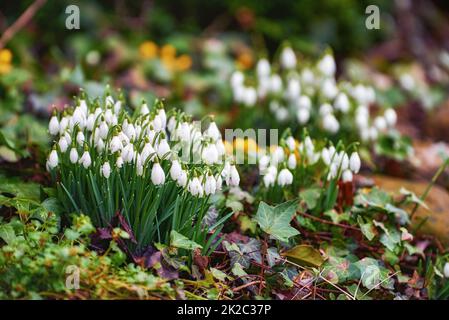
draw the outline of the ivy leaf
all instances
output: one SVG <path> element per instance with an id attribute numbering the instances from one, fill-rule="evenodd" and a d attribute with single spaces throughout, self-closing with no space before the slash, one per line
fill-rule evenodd
<path id="1" fill-rule="evenodd" d="M 170 243 L 172 247 L 178 248 L 182 249 L 193 250 L 197 248 L 202 248 L 202 246 L 193 241 L 188 239 L 188 238 L 174 230 L 172 230 L 170 234 Z"/>
<path id="2" fill-rule="evenodd" d="M 231 272 L 235 275 L 235 276 L 240 277 L 247 275 L 246 271 L 245 271 L 240 263 L 236 262 L 232 268 Z"/>
<path id="3" fill-rule="evenodd" d="M 309 210 L 311 210 L 315 208 L 321 195 L 320 189 L 316 188 L 310 188 L 300 192 L 300 199 L 305 202 L 306 205 Z"/>
<path id="4" fill-rule="evenodd" d="M 223 282 L 227 280 L 226 279 L 232 280 L 232 277 L 230 277 L 226 274 L 220 270 L 215 268 L 211 268 L 210 270 L 213 277 L 218 280 Z"/>
<path id="5" fill-rule="evenodd" d="M 296 212 L 297 200 L 287 202 L 283 203 L 275 207 L 270 206 L 264 202 L 260 203 L 255 219 L 256 221 L 264 232 L 270 235 L 274 238 L 283 242 L 287 242 L 290 237 L 300 234 L 295 228 L 290 226 L 290 222 Z"/>
<path id="6" fill-rule="evenodd" d="M 419 198 L 415 193 L 406 189 L 402 187 L 399 192 L 408 198 L 407 200 L 413 203 L 417 204 L 426 209 L 429 210 L 429 208 L 426 203 Z"/>
<path id="7" fill-rule="evenodd" d="M 4 240 L 8 245 L 13 243 L 13 242 L 16 238 L 15 232 L 12 226 L 8 224 L 4 224 L 6 225 L 0 225 L 0 238 Z"/>
<path id="8" fill-rule="evenodd" d="M 370 241 L 375 237 L 376 233 L 376 231 L 372 223 L 370 222 L 364 223 L 363 220 L 360 216 L 358 216 L 357 221 L 359 225 L 364 236 Z"/>
<path id="9" fill-rule="evenodd" d="M 321 255 L 319 251 L 309 245 L 298 245 L 290 249 L 282 254 L 288 259 L 288 260 L 300 265 L 316 267 L 320 267 L 324 263 L 324 259 Z"/>

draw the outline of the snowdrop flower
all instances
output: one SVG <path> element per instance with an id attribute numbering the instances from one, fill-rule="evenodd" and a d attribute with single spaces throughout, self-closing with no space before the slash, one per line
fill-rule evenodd
<path id="1" fill-rule="evenodd" d="M 394 109 L 390 108 L 384 112 L 384 117 L 386 121 L 388 126 L 391 127 L 392 127 L 396 124 L 397 120 L 397 115 Z"/>
<path id="2" fill-rule="evenodd" d="M 321 152 L 321 157 L 324 163 L 329 166 L 331 162 L 331 156 L 328 148 L 323 148 Z"/>
<path id="3" fill-rule="evenodd" d="M 111 140 L 109 147 L 112 153 L 114 153 L 122 149 L 123 146 L 121 141 L 119 137 L 118 136 L 114 136 Z"/>
<path id="4" fill-rule="evenodd" d="M 218 139 L 215 145 L 218 153 L 219 157 L 223 156 L 226 152 L 225 146 L 222 140 L 220 139 Z"/>
<path id="5" fill-rule="evenodd" d="M 325 103 L 321 105 L 319 110 L 319 114 L 323 117 L 329 114 L 332 114 L 333 110 L 332 106 L 330 104 L 326 103 Z"/>
<path id="6" fill-rule="evenodd" d="M 168 131 L 172 133 L 175 129 L 177 124 L 177 121 L 175 117 L 173 115 L 169 120 L 167 126 Z"/>
<path id="7" fill-rule="evenodd" d="M 322 85 L 321 91 L 325 97 L 329 99 L 333 99 L 338 93 L 338 90 L 334 79 L 325 79 Z"/>
<path id="8" fill-rule="evenodd" d="M 291 100 L 293 100 L 299 96 L 301 92 L 301 89 L 299 80 L 295 78 L 290 78 L 292 79 L 289 79 L 287 87 L 287 97 Z"/>
<path id="9" fill-rule="evenodd" d="M 58 118 L 56 116 L 52 116 L 49 123 L 49 131 L 51 135 L 56 135 L 58 134 L 60 129 L 59 122 Z"/>
<path id="10" fill-rule="evenodd" d="M 156 115 L 153 120 L 152 123 L 153 128 L 156 132 L 160 132 L 163 128 L 163 125 L 162 120 L 159 115 Z"/>
<path id="11" fill-rule="evenodd" d="M 170 147 L 166 139 L 161 139 L 157 147 L 157 153 L 159 158 L 163 158 L 166 154 L 170 152 Z"/>
<path id="12" fill-rule="evenodd" d="M 48 158 L 47 164 L 50 169 L 57 167 L 59 160 L 57 151 L 54 149 L 53 149 L 50 154 Z"/>
<path id="13" fill-rule="evenodd" d="M 445 277 L 448 278 L 449 278 L 449 262 L 446 262 L 444 266 L 444 268 L 443 272 Z"/>
<path id="14" fill-rule="evenodd" d="M 202 196 L 203 190 L 200 182 L 198 178 L 199 177 L 195 177 L 189 181 L 188 188 L 189 192 L 194 196 Z"/>
<path id="15" fill-rule="evenodd" d="M 296 61 L 296 56 L 293 50 L 289 47 L 286 47 L 282 50 L 280 60 L 281 58 L 281 64 L 283 68 L 288 69 L 292 69 L 296 67 L 297 59 Z"/>
<path id="16" fill-rule="evenodd" d="M 105 143 L 104 143 L 103 139 L 99 139 L 95 144 L 96 147 L 98 152 L 99 152 L 103 151 L 105 147 Z"/>
<path id="17" fill-rule="evenodd" d="M 380 116 L 377 116 L 374 121 L 374 126 L 381 132 L 385 131 L 387 128 L 387 123 L 384 117 Z"/>
<path id="18" fill-rule="evenodd" d="M 178 179 L 177 180 L 178 185 L 182 187 L 186 187 L 187 183 L 187 173 L 183 170 L 182 170 L 179 175 Z"/>
<path id="19" fill-rule="evenodd" d="M 293 179 L 293 175 L 292 174 L 288 169 L 284 168 L 279 173 L 277 181 L 279 186 L 284 186 L 292 184 Z"/>
<path id="20" fill-rule="evenodd" d="M 349 162 L 349 167 L 352 172 L 357 173 L 359 172 L 361 165 L 361 160 L 357 152 L 353 152 L 350 157 Z"/>
<path id="21" fill-rule="evenodd" d="M 219 191 L 223 188 L 222 187 L 223 181 L 221 176 L 219 175 L 218 175 L 215 180 L 216 180 L 216 190 Z"/>
<path id="22" fill-rule="evenodd" d="M 114 116 L 112 111 L 111 109 L 107 109 L 104 114 L 104 119 L 107 124 L 112 124 Z"/>
<path id="23" fill-rule="evenodd" d="M 263 181 L 266 188 L 273 186 L 276 180 L 276 176 L 272 174 L 267 174 L 263 177 Z"/>
<path id="24" fill-rule="evenodd" d="M 244 81 L 244 77 L 243 73 L 239 71 L 236 71 L 232 74 L 231 79 L 231 85 L 233 88 L 242 86 Z"/>
<path id="25" fill-rule="evenodd" d="M 134 140 L 136 137 L 136 132 L 135 128 L 133 124 L 128 124 L 123 130 L 125 135 L 131 140 Z"/>
<path id="26" fill-rule="evenodd" d="M 277 74 L 273 74 L 270 78 L 270 86 L 269 88 L 271 93 L 279 93 L 282 89 L 282 81 L 281 77 Z"/>
<path id="27" fill-rule="evenodd" d="M 160 185 L 164 184 L 165 180 L 165 174 L 162 168 L 159 163 L 155 162 L 153 165 L 151 173 L 151 180 L 154 185 Z"/>
<path id="28" fill-rule="evenodd" d="M 67 128 L 69 124 L 69 121 L 67 117 L 63 117 L 60 122 L 59 125 L 59 133 L 62 134 Z"/>
<path id="29" fill-rule="evenodd" d="M 269 63 L 267 59 L 260 59 L 257 64 L 256 70 L 258 78 L 265 78 L 269 76 L 271 71 L 270 63 Z"/>
<path id="30" fill-rule="evenodd" d="M 116 101 L 113 108 L 114 112 L 116 115 L 120 113 L 121 107 L 121 101 L 119 100 L 117 101 Z"/>
<path id="31" fill-rule="evenodd" d="M 349 158 L 347 154 L 343 151 L 340 154 L 340 160 L 339 158 L 340 166 L 341 170 L 345 170 L 348 169 L 349 165 Z"/>
<path id="32" fill-rule="evenodd" d="M 89 116 L 87 118 L 86 123 L 86 127 L 88 131 L 93 131 L 93 130 L 95 123 L 95 115 L 93 114 L 89 114 Z"/>
<path id="33" fill-rule="evenodd" d="M 297 110 L 297 114 L 296 114 L 298 122 L 301 124 L 303 124 L 307 123 L 310 118 L 310 112 L 309 110 L 304 108 L 301 108 Z"/>
<path id="34" fill-rule="evenodd" d="M 301 79 L 304 84 L 306 84 L 310 85 L 314 83 L 315 82 L 315 78 L 314 74 L 310 69 L 306 68 L 301 73 Z"/>
<path id="35" fill-rule="evenodd" d="M 256 88 L 249 87 L 245 89 L 244 94 L 243 101 L 245 105 L 251 107 L 255 105 L 257 101 L 257 93 L 255 89 Z"/>
<path id="36" fill-rule="evenodd" d="M 298 108 L 300 108 L 310 110 L 311 108 L 311 101 L 309 97 L 304 95 L 302 95 L 298 100 Z"/>
<path id="37" fill-rule="evenodd" d="M 337 96 L 334 102 L 334 105 L 335 109 L 339 110 L 344 113 L 346 113 L 349 111 L 350 105 L 349 100 L 346 94 L 342 92 L 340 92 Z"/>
<path id="38" fill-rule="evenodd" d="M 105 100 L 106 107 L 107 106 L 113 106 L 114 104 L 114 99 L 109 95 L 108 95 Z"/>
<path id="39" fill-rule="evenodd" d="M 164 130 L 167 124 L 167 117 L 164 109 L 160 108 L 162 109 L 159 109 L 158 116 L 160 118 L 162 125 L 162 127 Z"/>
<path id="40" fill-rule="evenodd" d="M 268 155 L 264 155 L 260 157 L 259 162 L 259 169 L 262 173 L 263 172 L 267 169 L 270 162 L 270 157 Z"/>
<path id="41" fill-rule="evenodd" d="M 208 144 L 203 150 L 202 155 L 202 159 L 206 164 L 210 165 L 215 163 L 218 162 L 219 155 L 215 145 L 213 144 Z"/>
<path id="42" fill-rule="evenodd" d="M 294 155 L 293 153 L 289 155 L 288 160 L 288 168 L 293 170 L 294 169 L 296 168 L 297 162 L 295 154 Z"/>
<path id="43" fill-rule="evenodd" d="M 220 132 L 215 122 L 211 122 L 208 128 L 205 133 L 206 136 L 211 138 L 214 141 L 218 140 L 221 136 Z"/>
<path id="44" fill-rule="evenodd" d="M 351 171 L 349 170 L 344 170 L 342 174 L 342 181 L 345 182 L 351 182 L 353 179 L 353 175 Z"/>
<path id="45" fill-rule="evenodd" d="M 287 120 L 289 115 L 289 113 L 287 109 L 283 107 L 280 107 L 276 112 L 275 114 L 276 118 L 279 122 L 283 122 Z"/>
<path id="46" fill-rule="evenodd" d="M 84 144 L 85 138 L 83 132 L 79 131 L 77 134 L 76 139 L 76 143 L 77 141 L 78 145 L 82 146 Z"/>
<path id="47" fill-rule="evenodd" d="M 230 168 L 230 175 L 229 186 L 238 186 L 240 181 L 240 177 L 238 172 L 234 164 Z"/>
<path id="48" fill-rule="evenodd" d="M 111 172 L 111 168 L 109 162 L 105 162 L 101 167 L 101 173 L 107 180 L 110 176 Z"/>
<path id="49" fill-rule="evenodd" d="M 92 163 L 91 157 L 88 151 L 86 149 L 79 160 L 79 163 L 82 164 L 85 169 L 87 169 Z"/>
<path id="50" fill-rule="evenodd" d="M 216 181 L 213 175 L 208 175 L 206 178 L 204 189 L 204 193 L 207 195 L 210 195 L 215 193 L 216 191 Z"/>
<path id="51" fill-rule="evenodd" d="M 63 153 L 65 153 L 68 148 L 68 143 L 65 137 L 66 136 L 62 136 L 59 140 L 58 144 L 59 146 L 60 151 Z"/>
<path id="52" fill-rule="evenodd" d="M 71 123 L 70 123 L 72 130 L 74 126 L 77 125 L 82 129 L 85 127 L 85 117 L 82 110 L 78 107 L 76 108 L 75 108 L 74 112 L 71 118 Z"/>
<path id="53" fill-rule="evenodd" d="M 296 148 L 296 143 L 295 139 L 291 136 L 290 136 L 285 140 L 287 147 L 288 147 L 290 151 L 294 151 Z"/>
<path id="54" fill-rule="evenodd" d="M 152 160 L 155 156 L 156 152 L 151 144 L 152 143 L 147 142 L 142 150 L 141 155 L 143 163 L 145 163 L 150 156 L 151 156 L 150 160 Z"/>
<path id="55" fill-rule="evenodd" d="M 335 179 L 337 177 L 338 173 L 338 167 L 337 163 L 334 162 L 330 164 L 329 169 L 329 173 L 327 179 L 330 180 Z"/>
<path id="56" fill-rule="evenodd" d="M 183 171 L 180 164 L 178 160 L 173 160 L 172 163 L 172 165 L 170 169 L 170 174 L 171 178 L 175 181 L 177 181 L 180 176 L 182 171 Z"/>
<path id="57" fill-rule="evenodd" d="M 150 111 L 147 104 L 145 103 L 144 102 L 141 106 L 140 110 L 140 114 L 145 115 L 149 114 L 150 112 Z"/>
<path id="58" fill-rule="evenodd" d="M 334 76 L 336 70 L 336 66 L 335 61 L 332 55 L 330 54 L 326 54 L 319 62 L 317 66 L 318 70 L 324 75 L 328 77 L 330 77 Z"/>
<path id="59" fill-rule="evenodd" d="M 371 140 L 373 141 L 377 140 L 378 136 L 378 131 L 375 127 L 371 127 L 369 130 L 369 135 Z"/>
<path id="60" fill-rule="evenodd" d="M 331 114 L 328 114 L 324 117 L 323 122 L 323 126 L 325 130 L 329 132 L 334 134 L 338 132 L 339 128 L 339 123 L 335 116 Z"/>
<path id="61" fill-rule="evenodd" d="M 118 167 L 119 169 L 122 168 L 122 167 L 124 163 L 124 161 L 122 157 L 120 156 L 118 156 L 116 162 L 117 169 Z"/>
<path id="62" fill-rule="evenodd" d="M 99 137 L 103 139 L 107 139 L 106 138 L 108 134 L 109 128 L 106 122 L 104 121 L 100 123 L 99 130 Z M 127 128 L 129 127 L 128 125 Z"/>
<path id="63" fill-rule="evenodd" d="M 277 146 L 272 154 L 272 162 L 275 164 L 277 164 L 283 161 L 285 156 L 285 154 L 283 148 L 279 146 Z"/>
<path id="64" fill-rule="evenodd" d="M 123 160 L 125 163 L 129 163 L 133 161 L 134 157 L 134 147 L 132 143 L 128 144 L 123 148 L 121 152 L 121 156 Z"/>
<path id="65" fill-rule="evenodd" d="M 79 156 L 77 151 L 76 148 L 72 148 L 70 151 L 69 158 L 71 163 L 73 164 L 77 162 Z"/>

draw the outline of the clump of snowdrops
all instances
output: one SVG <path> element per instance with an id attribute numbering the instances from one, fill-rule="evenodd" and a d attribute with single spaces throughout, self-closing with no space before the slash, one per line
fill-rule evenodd
<path id="1" fill-rule="evenodd" d="M 296 140 L 287 130 L 281 139 L 279 145 L 271 146 L 266 153 L 259 156 L 258 161 L 259 171 L 262 176 L 261 192 L 275 202 L 297 197 L 301 189 L 313 187 L 319 187 L 323 189 L 326 203 L 322 205 L 328 209 L 332 208 L 335 203 L 339 182 L 352 184 L 354 174 L 359 172 L 361 165 L 361 160 L 356 148 L 356 144 L 352 144 L 345 148 L 342 141 L 335 146 L 329 142 L 328 146 L 320 141 L 313 141 L 308 134 L 304 131 L 302 142 Z"/>
<path id="2" fill-rule="evenodd" d="M 221 190 L 223 185 L 236 187 L 241 179 L 231 157 L 226 155 L 220 132 L 213 120 L 209 121 L 208 129 L 204 130 L 187 115 L 174 109 L 166 113 L 162 102 L 156 101 L 152 109 L 144 102 L 134 111 L 127 107 L 122 94 L 116 101 L 108 92 L 104 97 L 91 100 L 83 93 L 76 100 L 76 105 L 53 115 L 49 124 L 49 131 L 55 142 L 46 164 L 53 178 L 57 183 L 57 193 L 67 212 L 83 213 L 89 215 L 95 225 L 99 227 L 107 226 L 118 212 L 125 218 L 135 238 L 131 250 L 139 250 L 154 242 L 169 243 L 173 230 L 202 246 L 204 255 L 208 253 L 212 240 L 208 241 L 208 232 L 219 230 L 216 225 L 207 228 L 201 223 L 210 206 L 210 196 Z"/>
<path id="3" fill-rule="evenodd" d="M 278 123 L 286 124 L 293 129 L 307 127 L 314 136 L 337 137 L 332 141 L 338 141 L 339 137 L 351 142 L 360 141 L 367 143 L 375 141 L 382 135 L 394 129 L 397 119 L 397 113 L 392 109 L 387 109 L 375 115 L 370 114 L 370 105 L 374 105 L 376 98 L 375 90 L 371 86 L 336 80 L 336 64 L 332 54 L 329 50 L 317 61 L 313 63 L 302 61 L 289 46 L 284 46 L 279 55 L 279 61 L 272 64 L 265 58 L 258 60 L 255 71 L 246 75 L 240 71 L 235 71 L 230 78 L 230 84 L 235 102 L 245 108 L 264 108 L 270 111 Z"/>

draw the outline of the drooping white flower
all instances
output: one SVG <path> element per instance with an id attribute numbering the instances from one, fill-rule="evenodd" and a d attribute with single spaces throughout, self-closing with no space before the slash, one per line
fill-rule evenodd
<path id="1" fill-rule="evenodd" d="M 259 169 L 262 173 L 263 172 L 267 169 L 270 162 L 270 157 L 267 155 L 262 155 L 259 160 Z"/>
<path id="2" fill-rule="evenodd" d="M 182 170 L 179 175 L 178 179 L 177 180 L 178 185 L 182 187 L 186 187 L 187 183 L 187 179 L 188 179 L 186 171 Z"/>
<path id="3" fill-rule="evenodd" d="M 205 163 L 209 165 L 213 164 L 217 162 L 219 157 L 218 152 L 216 148 L 215 144 L 208 144 L 203 150 L 202 155 L 202 159 L 204 162 Z"/>
<path id="4" fill-rule="evenodd" d="M 277 164 L 283 161 L 285 157 L 285 153 L 283 148 L 279 146 L 276 146 L 273 152 L 272 151 L 271 159 L 273 163 L 273 164 Z"/>
<path id="5" fill-rule="evenodd" d="M 279 107 L 275 114 L 276 118 L 279 122 L 283 122 L 287 120 L 289 115 L 289 114 L 288 110 L 284 107 Z"/>
<path id="6" fill-rule="evenodd" d="M 390 108 L 386 110 L 385 109 L 384 115 L 385 121 L 386 119 L 387 124 L 389 127 L 393 127 L 396 124 L 397 120 L 397 115 L 394 109 Z"/>
<path id="7" fill-rule="evenodd" d="M 122 157 L 120 156 L 118 156 L 116 162 L 117 169 L 118 167 L 119 169 L 122 168 L 122 167 L 124 163 L 124 161 Z"/>
<path id="8" fill-rule="evenodd" d="M 326 103 L 325 103 L 321 105 L 319 110 L 319 114 L 323 117 L 329 114 L 332 114 L 333 110 L 332 106 L 330 104 Z"/>
<path id="9" fill-rule="evenodd" d="M 150 113 L 148 112 L 150 112 L 147 104 L 145 103 L 144 102 L 141 106 L 140 110 L 140 114 L 142 115 L 146 115 Z"/>
<path id="10" fill-rule="evenodd" d="M 67 128 L 69 124 L 69 119 L 67 117 L 63 117 L 60 121 L 59 126 L 59 132 L 60 134 L 64 133 Z"/>
<path id="11" fill-rule="evenodd" d="M 231 79 L 231 85 L 233 88 L 242 86 L 244 81 L 244 77 L 243 73 L 239 71 L 236 71 L 232 74 Z"/>
<path id="12" fill-rule="evenodd" d="M 382 132 L 386 130 L 387 128 L 387 123 L 384 117 L 380 116 L 377 116 L 374 121 L 374 126 L 376 127 L 378 131 Z"/>
<path id="13" fill-rule="evenodd" d="M 95 147 L 96 147 L 98 152 L 100 152 L 104 150 L 105 146 L 104 140 L 103 139 L 99 139 L 96 143 L 95 141 Z"/>
<path id="14" fill-rule="evenodd" d="M 109 162 L 105 162 L 101 167 L 101 173 L 107 180 L 110 176 L 111 172 L 111 168 Z"/>
<path id="15" fill-rule="evenodd" d="M 121 141 L 119 137 L 118 136 L 114 136 L 111 140 L 109 147 L 111 152 L 114 153 L 122 149 L 123 146 Z"/>
<path id="16" fill-rule="evenodd" d="M 205 136 L 209 137 L 214 141 L 218 140 L 221 136 L 220 132 L 215 122 L 211 122 L 208 128 L 205 133 Z"/>
<path id="17" fill-rule="evenodd" d="M 328 114 L 324 116 L 323 121 L 323 128 L 327 131 L 334 134 L 338 132 L 340 126 L 338 121 L 333 114 Z"/>
<path id="18" fill-rule="evenodd" d="M 160 185 L 165 183 L 165 174 L 162 168 L 159 163 L 155 162 L 153 165 L 151 173 L 151 180 L 154 185 Z"/>
<path id="19" fill-rule="evenodd" d="M 285 47 L 282 51 L 281 53 L 281 57 L 280 58 L 282 67 L 286 69 L 292 69 L 296 67 L 297 59 L 296 61 L 296 56 L 293 50 L 289 47 Z"/>
<path id="20" fill-rule="evenodd" d="M 98 129 L 99 137 L 103 139 L 107 139 L 106 138 L 108 134 L 109 128 L 106 122 L 104 121 L 103 120 L 100 124 Z"/>
<path id="21" fill-rule="evenodd" d="M 309 110 L 304 108 L 301 108 L 297 110 L 297 114 L 296 114 L 298 121 L 300 124 L 304 124 L 307 123 L 310 118 L 310 112 Z"/>
<path id="22" fill-rule="evenodd" d="M 47 162 L 47 164 L 50 169 L 57 167 L 59 160 L 57 151 L 54 148 L 50 153 Z"/>
<path id="23" fill-rule="evenodd" d="M 346 113 L 349 111 L 350 105 L 349 100 L 346 94 L 342 92 L 340 92 L 337 96 L 334 102 L 334 105 L 335 109 L 339 110 L 344 113 Z"/>
<path id="24" fill-rule="evenodd" d="M 318 63 L 317 67 L 320 72 L 324 75 L 328 77 L 330 77 L 334 76 L 336 70 L 336 66 L 334 58 L 331 54 L 326 54 Z"/>
<path id="25" fill-rule="evenodd" d="M 93 114 L 89 114 L 88 118 L 87 116 L 86 125 L 86 129 L 91 132 L 91 130 L 92 132 L 95 124 L 95 115 Z"/>
<path id="26" fill-rule="evenodd" d="M 61 136 L 58 143 L 59 147 L 59 148 L 62 153 L 65 153 L 68 148 L 68 143 L 65 137 L 66 136 L 62 136 L 62 138 Z"/>
<path id="27" fill-rule="evenodd" d="M 82 164 L 85 169 L 87 169 L 92 163 L 91 157 L 89 152 L 86 149 L 79 160 L 79 163 Z"/>
<path id="28" fill-rule="evenodd" d="M 132 124 L 128 124 L 125 128 L 123 128 L 124 133 L 130 140 L 134 140 L 136 137 L 136 133 L 135 126 L 131 123 Z"/>
<path id="29" fill-rule="evenodd" d="M 230 175 L 229 186 L 238 186 L 240 181 L 240 177 L 235 165 L 232 165 L 230 168 Z"/>
<path id="30" fill-rule="evenodd" d="M 287 97 L 291 100 L 293 100 L 299 97 L 301 93 L 301 89 L 299 80 L 295 78 L 290 78 L 292 79 L 289 79 L 287 87 Z"/>
<path id="31" fill-rule="evenodd" d="M 125 163 L 129 163 L 133 161 L 134 157 L 134 147 L 132 143 L 128 143 L 125 147 L 124 146 L 121 152 L 121 156 L 123 160 Z"/>
<path id="32" fill-rule="evenodd" d="M 296 148 L 296 143 L 295 139 L 291 136 L 290 136 L 285 140 L 287 147 L 288 147 L 290 151 L 294 151 Z"/>
<path id="33" fill-rule="evenodd" d="M 156 132 L 160 132 L 163 128 L 162 120 L 161 119 L 159 115 L 156 115 L 153 120 L 152 123 L 153 128 Z"/>
<path id="34" fill-rule="evenodd" d="M 77 162 L 79 156 L 76 148 L 72 148 L 70 151 L 69 158 L 70 158 L 70 162 L 73 164 Z"/>
<path id="35" fill-rule="evenodd" d="M 267 173 L 263 178 L 264 186 L 267 188 L 274 185 L 276 180 L 276 176 L 270 173 Z"/>
<path id="36" fill-rule="evenodd" d="M 156 152 L 151 144 L 152 143 L 147 142 L 142 150 L 141 155 L 143 163 L 145 163 L 150 156 L 151 156 L 150 160 L 154 159 Z"/>
<path id="37" fill-rule="evenodd" d="M 60 127 L 58 118 L 56 116 L 52 116 L 49 123 L 49 131 L 51 135 L 55 135 L 59 133 Z"/>
<path id="38" fill-rule="evenodd" d="M 170 169 L 170 174 L 171 178 L 175 181 L 178 181 L 178 179 L 180 176 L 182 171 L 183 171 L 181 166 L 178 160 L 173 160 L 172 163 L 172 165 Z"/>
<path id="39" fill-rule="evenodd" d="M 85 120 L 86 122 L 85 116 L 83 112 L 80 107 L 76 107 L 74 111 L 70 122 L 71 129 L 73 129 L 74 126 L 77 125 L 81 128 L 79 129 L 84 129 L 85 125 Z"/>
<path id="40" fill-rule="evenodd" d="M 122 104 L 120 100 L 119 100 L 115 102 L 113 109 L 115 114 L 118 115 L 120 112 Z"/>
<path id="41" fill-rule="evenodd" d="M 325 79 L 322 85 L 321 91 L 323 94 L 327 99 L 333 99 L 338 93 L 338 89 L 337 87 L 334 79 Z"/>
<path id="42" fill-rule="evenodd" d="M 251 107 L 255 105 L 257 101 L 257 92 L 255 88 L 251 87 L 247 87 L 244 91 L 243 102 L 246 106 Z"/>
<path id="43" fill-rule="evenodd" d="M 271 69 L 270 64 L 267 59 L 263 58 L 258 61 L 256 69 L 257 75 L 259 79 L 268 77 L 270 75 Z"/>
<path id="44" fill-rule="evenodd" d="M 349 162 L 349 167 L 352 172 L 357 173 L 359 172 L 361 165 L 361 160 L 357 152 L 353 152 L 350 157 Z"/>
<path id="45" fill-rule="evenodd" d="M 295 154 L 292 153 L 291 155 L 290 153 L 287 164 L 289 169 L 293 169 L 292 170 L 296 168 L 297 162 Z"/>
<path id="46" fill-rule="evenodd" d="M 165 129 L 167 124 L 167 117 L 164 109 L 160 108 L 162 109 L 159 109 L 158 116 L 160 118 L 161 122 L 162 128 Z"/>
<path id="47" fill-rule="evenodd" d="M 284 186 L 292 184 L 293 180 L 293 176 L 291 172 L 288 169 L 284 168 L 279 173 L 277 181 L 279 186 Z"/>
<path id="48" fill-rule="evenodd" d="M 328 175 L 327 180 L 331 180 L 336 178 L 338 174 L 338 167 L 337 163 L 333 162 L 332 162 L 329 167 L 329 171 Z"/>
<path id="49" fill-rule="evenodd" d="M 85 137 L 82 131 L 77 132 L 76 141 L 78 145 L 83 146 L 85 139 Z"/>
<path id="50" fill-rule="evenodd" d="M 172 133 L 176 127 L 177 123 L 177 121 L 175 117 L 173 115 L 168 121 L 167 127 L 168 131 Z"/>
<path id="51" fill-rule="evenodd" d="M 340 162 L 340 166 L 341 170 L 345 170 L 349 168 L 349 158 L 347 154 L 343 151 L 341 151 Z"/>
<path id="52" fill-rule="evenodd" d="M 216 182 L 216 190 L 219 191 L 222 189 L 223 180 L 222 179 L 221 175 L 217 175 L 216 180 L 215 178 Z"/>
<path id="53" fill-rule="evenodd" d="M 281 77 L 277 74 L 273 74 L 270 78 L 270 84 L 269 88 L 270 92 L 275 93 L 279 93 L 282 89 L 282 81 Z"/>
<path id="54" fill-rule="evenodd" d="M 188 189 L 190 193 L 194 196 L 202 196 L 203 190 L 200 180 L 199 181 L 198 177 L 192 177 L 194 178 L 190 180 L 188 184 Z"/>
<path id="55" fill-rule="evenodd" d="M 351 171 L 349 170 L 344 170 L 342 174 L 342 181 L 345 182 L 351 182 L 353 179 L 353 175 Z"/>
<path id="56" fill-rule="evenodd" d="M 225 146 L 222 140 L 220 139 L 218 139 L 215 144 L 219 157 L 223 156 L 226 152 Z"/>
<path id="57" fill-rule="evenodd" d="M 216 189 L 216 181 L 213 175 L 208 175 L 206 178 L 204 189 L 204 193 L 207 195 L 210 195 L 215 193 Z"/>
<path id="58" fill-rule="evenodd" d="M 159 142 L 158 146 L 157 144 L 157 153 L 160 158 L 164 157 L 166 154 L 170 152 L 170 147 L 166 139 L 161 139 Z"/>
<path id="59" fill-rule="evenodd" d="M 446 278 L 449 278 L 449 262 L 446 262 L 444 266 L 444 268 L 443 273 Z"/>

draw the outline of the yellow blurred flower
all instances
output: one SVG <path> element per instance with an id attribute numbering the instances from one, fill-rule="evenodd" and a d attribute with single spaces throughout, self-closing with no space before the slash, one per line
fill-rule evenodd
<path id="1" fill-rule="evenodd" d="M 6 74 L 10 72 L 12 68 L 12 63 L 11 65 L 12 59 L 12 54 L 10 50 L 8 49 L 4 49 L 0 50 L 0 74 Z"/>
<path id="2" fill-rule="evenodd" d="M 242 69 L 248 69 L 252 67 L 254 61 L 252 55 L 247 51 L 244 52 L 238 55 L 237 60 L 237 65 Z"/>
<path id="3" fill-rule="evenodd" d="M 190 56 L 189 55 L 183 54 L 176 59 L 176 69 L 179 71 L 184 71 L 190 68 L 192 64 L 192 60 Z"/>
<path id="4" fill-rule="evenodd" d="M 158 45 L 151 41 L 144 41 L 139 47 L 139 52 L 141 57 L 145 59 L 151 59 L 156 57 L 158 53 Z"/>
<path id="5" fill-rule="evenodd" d="M 166 59 L 171 59 L 175 58 L 176 52 L 176 48 L 173 46 L 169 44 L 165 44 L 167 45 L 162 46 L 160 53 L 161 57 L 161 59 L 165 60 Z"/>

